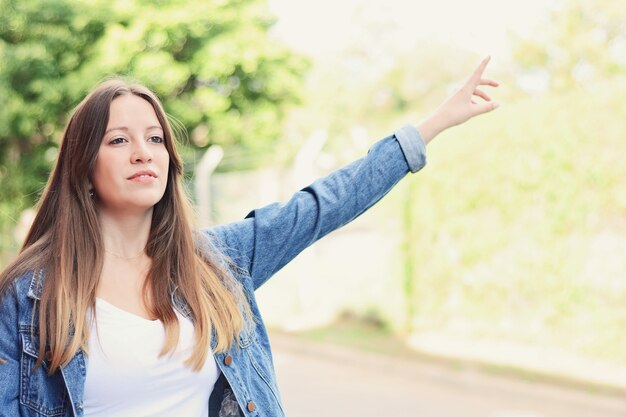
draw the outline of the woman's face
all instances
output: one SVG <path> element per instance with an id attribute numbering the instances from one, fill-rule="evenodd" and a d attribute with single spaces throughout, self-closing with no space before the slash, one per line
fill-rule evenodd
<path id="1" fill-rule="evenodd" d="M 169 160 L 169 155 L 164 143 L 164 132 L 150 103 L 140 97 L 128 94 L 117 97 L 111 102 L 109 121 L 101 143 L 91 181 L 101 210 L 129 214 L 135 212 L 144 212 L 152 208 L 163 197 L 167 184 Z"/>

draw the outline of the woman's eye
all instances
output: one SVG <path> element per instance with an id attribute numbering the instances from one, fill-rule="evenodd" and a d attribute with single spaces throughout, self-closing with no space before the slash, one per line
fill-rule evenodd
<path id="1" fill-rule="evenodd" d="M 149 138 L 149 141 L 155 143 L 164 143 L 164 139 L 159 136 L 153 136 Z"/>
<path id="2" fill-rule="evenodd" d="M 125 140 L 126 139 L 119 137 L 121 138 L 115 138 L 113 139 L 108 143 L 113 144 L 119 144 L 124 142 Z"/>

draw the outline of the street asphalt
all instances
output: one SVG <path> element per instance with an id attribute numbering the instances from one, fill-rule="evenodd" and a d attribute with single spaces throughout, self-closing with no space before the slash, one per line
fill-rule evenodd
<path id="1" fill-rule="evenodd" d="M 615 393 L 592 393 L 583 389 L 530 381 L 518 377 L 491 374 L 477 368 L 467 367 L 453 367 L 438 363 L 405 359 L 305 341 L 282 334 L 271 334 L 278 381 L 287 417 L 406 417 L 410 416 L 429 417 L 626 417 L 626 397 Z"/>

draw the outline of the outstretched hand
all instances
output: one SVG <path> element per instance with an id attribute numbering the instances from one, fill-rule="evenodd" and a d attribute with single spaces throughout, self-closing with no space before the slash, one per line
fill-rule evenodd
<path id="1" fill-rule="evenodd" d="M 497 108 L 499 104 L 491 99 L 491 97 L 478 87 L 483 86 L 489 86 L 496 87 L 499 85 L 496 81 L 483 78 L 483 73 L 490 59 L 489 55 L 481 63 L 463 85 L 463 86 L 441 104 L 428 118 L 418 125 L 418 129 L 424 140 L 427 143 L 435 137 L 439 133 L 448 128 L 462 123 L 478 115 L 489 112 Z M 482 98 L 479 102 L 475 101 L 475 97 Z"/>

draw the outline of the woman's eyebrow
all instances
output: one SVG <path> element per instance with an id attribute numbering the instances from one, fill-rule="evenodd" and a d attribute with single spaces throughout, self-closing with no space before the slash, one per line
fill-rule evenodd
<path id="1" fill-rule="evenodd" d="M 123 126 L 121 127 L 114 127 L 110 128 L 105 131 L 105 135 L 114 130 L 121 130 L 127 132 L 129 129 L 127 127 Z M 150 126 L 145 130 L 151 130 L 156 129 L 163 130 L 161 126 L 155 125 L 151 126 Z"/>

